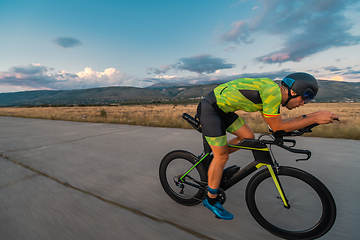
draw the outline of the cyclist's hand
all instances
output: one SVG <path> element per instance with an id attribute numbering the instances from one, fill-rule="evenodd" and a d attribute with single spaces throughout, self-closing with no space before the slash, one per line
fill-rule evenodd
<path id="1" fill-rule="evenodd" d="M 317 112 L 316 116 L 317 118 L 317 123 L 320 124 L 324 124 L 333 123 L 335 119 L 336 120 L 339 120 L 339 116 L 338 116 L 332 112 L 326 111 L 320 111 L 322 112 Z"/>

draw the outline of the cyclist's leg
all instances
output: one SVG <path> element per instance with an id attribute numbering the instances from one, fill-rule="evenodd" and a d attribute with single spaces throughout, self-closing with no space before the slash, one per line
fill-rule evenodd
<path id="1" fill-rule="evenodd" d="M 213 212 L 218 218 L 229 220 L 233 218 L 233 215 L 225 210 L 217 199 L 217 194 L 221 179 L 222 175 L 223 169 L 228 158 L 228 151 L 226 134 L 224 122 L 219 114 L 219 112 L 214 109 L 209 102 L 203 100 L 199 105 L 197 113 L 201 124 L 203 133 L 211 148 L 213 152 L 213 158 L 208 171 L 208 184 L 209 190 L 207 198 L 204 200 L 203 204 Z"/>
<path id="2" fill-rule="evenodd" d="M 227 145 L 222 146 L 218 146 L 210 145 L 211 148 L 213 152 L 213 158 L 208 170 L 208 186 L 213 189 L 217 189 L 219 188 L 224 168 L 229 156 L 228 152 L 228 148 Z M 211 194 L 210 192 L 208 193 L 209 197 L 213 198 L 217 197 L 217 194 Z"/>
<path id="3" fill-rule="evenodd" d="M 199 119 L 202 127 L 202 131 L 211 148 L 213 152 L 213 158 L 211 163 L 209 167 L 208 174 L 209 181 L 208 182 L 209 187 L 213 189 L 218 189 L 221 180 L 222 174 L 223 169 L 228 158 L 228 151 L 226 134 L 224 121 L 219 114 L 219 112 L 215 110 L 211 104 L 205 100 L 204 100 L 199 104 L 197 114 Z M 209 197 L 216 197 L 216 194 L 209 193 Z"/>
<path id="4" fill-rule="evenodd" d="M 211 210 L 218 218 L 225 220 L 230 220 L 234 218 L 233 214 L 225 210 L 217 198 L 218 194 L 218 190 L 222 176 L 224 167 L 228 159 L 228 149 L 227 145 L 222 146 L 218 146 L 210 145 L 212 149 L 213 153 L 213 159 L 209 167 L 208 174 L 208 195 L 203 202 L 204 206 Z"/>
<path id="5" fill-rule="evenodd" d="M 226 131 L 232 134 L 236 135 L 236 137 L 228 141 L 228 144 L 236 145 L 238 142 L 245 138 L 255 138 L 255 137 L 254 133 L 248 124 L 240 117 L 235 113 L 227 113 L 224 118 L 223 118 L 226 129 Z M 229 154 L 238 150 L 240 150 L 236 148 L 229 148 Z"/>
<path id="6" fill-rule="evenodd" d="M 236 137 L 228 141 L 228 144 L 236 145 L 238 142 L 245 138 L 252 139 L 256 138 L 255 137 L 253 130 L 250 127 L 246 122 L 242 127 L 234 132 L 231 133 L 237 136 Z M 238 148 L 229 148 L 229 154 L 234 152 L 240 149 Z"/>

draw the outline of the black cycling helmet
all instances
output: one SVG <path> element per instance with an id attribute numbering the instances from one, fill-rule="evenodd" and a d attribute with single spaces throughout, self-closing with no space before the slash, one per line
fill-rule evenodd
<path id="1" fill-rule="evenodd" d="M 307 73 L 300 72 L 287 75 L 281 82 L 282 85 L 285 86 L 289 89 L 288 94 L 289 98 L 287 100 L 282 106 L 286 106 L 290 99 L 300 96 L 303 98 L 305 104 L 309 102 L 314 99 L 318 91 L 319 87 L 317 80 L 311 75 Z M 294 91 L 297 95 L 293 96 L 291 94 L 290 89 Z"/>

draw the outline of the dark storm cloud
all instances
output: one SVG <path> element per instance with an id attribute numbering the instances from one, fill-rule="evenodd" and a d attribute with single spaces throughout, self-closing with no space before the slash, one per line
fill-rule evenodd
<path id="1" fill-rule="evenodd" d="M 255 60 L 266 63 L 280 63 L 290 61 L 300 61 L 304 58 L 311 55 L 334 47 L 338 47 L 356 45 L 360 43 L 360 36 L 355 36 L 348 32 L 354 26 L 344 15 L 344 11 L 359 1 L 355 0 L 342 1 L 334 0 L 315 0 L 311 1 L 303 0 L 292 1 L 284 0 L 277 0 L 271 1 L 263 0 L 259 0 L 260 7 L 254 11 L 261 11 L 256 17 L 247 21 L 241 20 L 232 24 L 232 29 L 219 39 L 223 42 L 240 44 L 243 43 L 248 44 L 255 40 L 251 38 L 254 33 L 261 32 L 280 37 L 284 39 L 284 44 L 283 48 L 268 54 L 261 56 Z M 354 10 L 359 12 L 359 9 Z"/>
<path id="2" fill-rule="evenodd" d="M 64 48 L 69 48 L 81 45 L 82 44 L 79 40 L 75 38 L 65 37 L 59 37 L 55 39 L 54 38 L 53 42 L 58 45 Z"/>

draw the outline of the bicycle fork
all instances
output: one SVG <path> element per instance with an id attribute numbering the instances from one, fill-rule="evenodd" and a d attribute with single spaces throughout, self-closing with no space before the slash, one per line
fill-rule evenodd
<path id="1" fill-rule="evenodd" d="M 256 167 L 259 168 L 263 166 L 265 166 L 267 167 L 270 174 L 278 191 L 283 202 L 285 208 L 289 209 L 290 207 L 288 200 L 286 197 L 286 196 L 280 182 L 278 177 L 274 170 L 272 165 L 270 164 L 259 163 Z"/>

